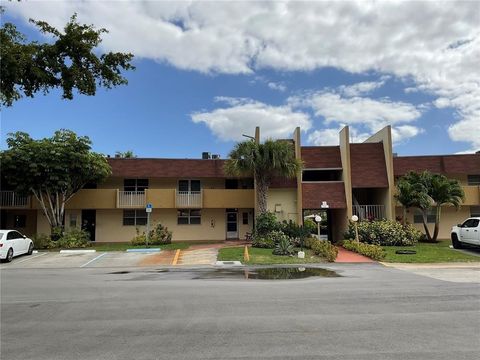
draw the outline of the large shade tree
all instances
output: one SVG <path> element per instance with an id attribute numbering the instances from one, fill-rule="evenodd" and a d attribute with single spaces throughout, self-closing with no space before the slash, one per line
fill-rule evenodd
<path id="1" fill-rule="evenodd" d="M 397 186 L 397 199 L 401 202 L 404 207 L 413 207 L 419 209 L 422 214 L 422 220 L 427 240 L 431 242 L 436 242 L 438 237 L 441 215 L 442 205 L 450 205 L 458 209 L 464 199 L 464 192 L 459 182 L 454 179 L 450 179 L 443 175 L 439 174 L 433 174 L 427 171 L 420 173 L 410 172 L 399 179 Z M 433 233 L 431 233 L 427 225 L 428 213 L 433 209 L 435 213 L 435 223 Z"/>
<path id="2" fill-rule="evenodd" d="M 91 151 L 91 142 L 89 138 L 80 136 L 69 130 L 59 130 L 52 137 L 36 140 L 32 139 L 27 133 L 21 132 L 11 133 L 7 139 L 8 149 L 1 152 L 1 158 L 2 176 L 9 186 L 19 193 L 25 195 L 33 195 L 40 205 L 52 229 L 63 228 L 65 205 L 78 191 L 88 183 L 100 182 L 111 174 L 111 169 L 106 159 L 103 155 Z"/>
<path id="3" fill-rule="evenodd" d="M 131 62 L 133 55 L 128 53 L 110 52 L 97 55 L 97 48 L 102 41 L 102 34 L 107 33 L 106 29 L 97 29 L 92 25 L 79 24 L 74 14 L 61 32 L 44 21 L 30 20 L 41 32 L 53 40 L 48 42 L 28 41 L 24 34 L 20 33 L 13 23 L 4 23 L 0 29 L 0 103 L 5 106 L 10 106 L 17 100 L 23 96 L 32 97 L 39 92 L 47 93 L 52 89 L 58 88 L 62 91 L 64 99 L 73 99 L 74 90 L 81 94 L 88 95 L 95 95 L 98 86 L 109 88 L 127 83 L 127 79 L 122 76 L 122 70 L 135 69 Z"/>
<path id="4" fill-rule="evenodd" d="M 267 212 L 267 207 L 268 189 L 273 178 L 277 176 L 292 178 L 296 176 L 303 166 L 302 162 L 298 159 L 296 159 L 292 143 L 284 140 L 272 140 L 268 139 L 263 143 L 257 143 L 252 140 L 237 143 L 234 148 L 229 154 L 228 159 L 225 165 L 225 172 L 231 176 L 253 176 L 255 180 L 259 214 L 263 214 Z"/>

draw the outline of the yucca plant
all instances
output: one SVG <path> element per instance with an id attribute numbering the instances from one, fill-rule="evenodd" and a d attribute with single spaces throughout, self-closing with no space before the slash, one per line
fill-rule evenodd
<path id="1" fill-rule="evenodd" d="M 284 236 L 277 243 L 273 252 L 274 255 L 290 255 L 294 253 L 294 247 L 292 243 L 288 237 Z"/>

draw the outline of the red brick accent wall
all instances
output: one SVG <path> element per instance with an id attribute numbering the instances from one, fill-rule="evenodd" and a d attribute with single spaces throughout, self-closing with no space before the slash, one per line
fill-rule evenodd
<path id="1" fill-rule="evenodd" d="M 394 157 L 393 161 L 394 165 L 394 172 L 395 176 L 400 176 L 405 174 L 410 171 L 421 172 L 426 170 L 434 173 L 453 174 L 480 174 L 480 154 L 465 154 L 463 155 L 452 155 L 430 156 L 418 156 Z"/>
<path id="2" fill-rule="evenodd" d="M 388 181 L 383 147 L 383 143 L 363 143 L 359 144 L 350 144 L 351 164 L 351 170 L 352 188 L 363 188 L 388 187 Z"/>
<path id="3" fill-rule="evenodd" d="M 305 164 L 305 168 L 342 168 L 340 150 L 339 146 L 317 146 L 315 147 L 301 147 L 301 153 L 302 159 Z"/>
<path id="4" fill-rule="evenodd" d="M 322 201 L 326 201 L 331 209 L 339 208 L 346 208 L 346 203 L 344 186 L 344 182 L 331 182 L 327 183 L 302 183 L 302 201 L 304 209 L 319 209 Z"/>

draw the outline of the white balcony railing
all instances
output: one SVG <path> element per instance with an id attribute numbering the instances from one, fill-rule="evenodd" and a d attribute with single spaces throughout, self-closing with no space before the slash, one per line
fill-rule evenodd
<path id="1" fill-rule="evenodd" d="M 17 192 L 11 191 L 0 191 L 0 205 L 3 207 L 10 207 L 23 208 L 28 207 L 29 200 L 29 196 L 21 196 L 16 193 Z"/>
<path id="2" fill-rule="evenodd" d="M 200 191 L 177 191 L 176 194 L 176 204 L 177 208 L 201 208 L 202 206 L 202 192 Z"/>
<path id="3" fill-rule="evenodd" d="M 126 207 L 131 208 L 142 208 L 146 206 L 146 197 L 144 191 L 118 191 L 117 204 L 118 207 L 122 208 Z"/>
<path id="4" fill-rule="evenodd" d="M 357 215 L 360 221 L 361 220 L 378 220 L 385 219 L 385 209 L 384 205 L 354 205 L 353 208 L 353 215 Z"/>

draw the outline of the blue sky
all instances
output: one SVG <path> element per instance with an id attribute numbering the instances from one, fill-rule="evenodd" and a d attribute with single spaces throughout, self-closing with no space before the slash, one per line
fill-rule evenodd
<path id="1" fill-rule="evenodd" d="M 357 49 L 359 55 L 344 59 L 351 53 L 336 54 L 342 42 L 326 45 L 324 53 L 316 54 L 317 43 L 298 49 L 294 38 L 289 44 L 287 32 L 278 44 L 260 29 L 252 36 L 252 30 L 264 25 L 262 21 L 230 25 L 232 34 L 244 31 L 246 35 L 237 41 L 255 43 L 256 38 L 263 41 L 263 46 L 251 54 L 250 45 L 240 53 L 230 45 L 237 40 L 225 36 L 225 14 L 221 12 L 214 17 L 205 7 L 184 9 L 158 8 L 156 3 L 146 3 L 159 13 L 152 15 L 152 9 L 139 8 L 139 14 L 159 24 L 172 27 L 184 37 L 203 32 L 203 37 L 188 44 L 171 41 L 173 35 L 158 30 L 159 38 L 165 35 L 165 40 L 157 44 L 158 39 L 129 39 L 114 18 L 93 17 L 95 4 L 70 2 L 62 11 L 41 12 L 30 4 L 10 4 L 3 21 L 12 21 L 31 39 L 39 38 L 38 33 L 24 21 L 29 17 L 47 20 L 53 24 L 64 24 L 72 11 L 78 12 L 80 20 L 110 29 L 102 50 L 131 51 L 137 56 L 134 62 L 136 70 L 125 74 L 130 84 L 109 90 L 100 89 L 95 97 L 77 95 L 72 101 L 62 100 L 59 91 L 29 99 L 24 98 L 1 111 L 1 147 L 5 148 L 5 137 L 8 132 L 24 131 L 36 138 L 50 136 L 56 129 L 67 128 L 91 137 L 95 151 L 113 155 L 117 151 L 133 150 L 136 155 L 143 157 L 199 157 L 202 151 L 218 153 L 225 157 L 242 133 L 253 134 L 255 125 L 260 125 L 264 135 L 270 137 L 287 137 L 298 124 L 303 128 L 302 145 L 328 145 L 337 143 L 339 129 L 346 124 L 350 125 L 354 141 L 361 141 L 386 124 L 393 124 L 395 151 L 402 155 L 455 153 L 476 150 L 479 146 L 478 89 L 471 87 L 477 81 L 478 69 L 463 81 L 458 69 L 448 74 L 450 55 L 429 65 L 431 56 L 418 53 L 408 68 L 396 58 L 403 57 L 408 61 L 414 45 L 390 47 L 379 42 L 380 49 Z M 459 34 L 446 28 L 420 41 L 432 43 L 431 54 L 439 47 L 440 55 L 454 39 L 470 38 L 479 32 L 475 20 L 464 17 L 460 10 L 457 17 L 466 19 L 465 34 Z M 283 16 L 278 23 L 281 30 L 288 30 L 289 19 L 284 10 L 275 8 Z M 467 44 L 459 49 L 467 54 L 455 54 L 455 66 L 472 51 Z M 449 8 L 435 16 L 456 16 Z M 242 11 L 222 3 L 223 11 Z M 403 15 L 396 9 L 391 16 L 408 16 L 410 9 Z M 302 9 L 288 8 L 291 13 L 301 13 Z M 139 35 L 151 28 L 134 29 Z M 280 54 L 268 50 L 269 42 Z M 352 9 L 352 21 L 358 16 Z M 221 23 L 222 31 L 213 30 Z M 378 59 L 378 50 L 385 53 Z M 451 82 L 444 81 L 455 74 Z M 356 34 L 353 30 L 344 36 Z M 400 26 L 397 35 L 402 36 Z M 468 62 L 461 68 L 470 66 Z"/>

